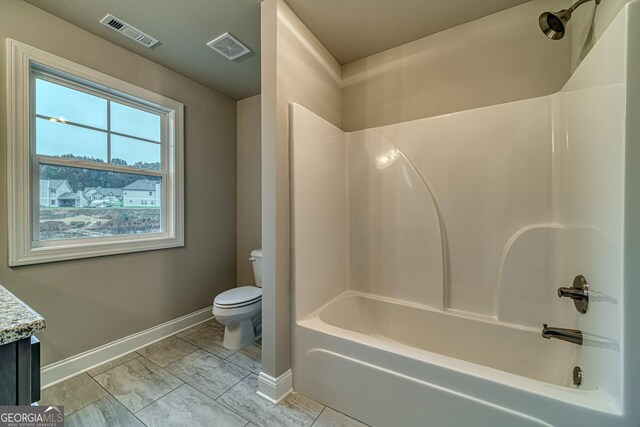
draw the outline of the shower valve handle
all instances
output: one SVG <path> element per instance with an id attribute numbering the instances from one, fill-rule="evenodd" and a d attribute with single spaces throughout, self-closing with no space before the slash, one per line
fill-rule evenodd
<path id="1" fill-rule="evenodd" d="M 567 297 L 572 299 L 576 308 L 580 313 L 584 314 L 588 311 L 589 297 L 589 287 L 586 280 L 583 275 L 579 275 L 574 278 L 573 287 L 562 287 L 558 289 L 558 297 Z"/>

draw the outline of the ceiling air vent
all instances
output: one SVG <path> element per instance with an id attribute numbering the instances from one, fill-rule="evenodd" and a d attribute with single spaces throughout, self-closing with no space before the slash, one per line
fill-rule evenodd
<path id="1" fill-rule="evenodd" d="M 108 13 L 100 22 L 103 25 L 133 40 L 146 47 L 151 48 L 159 42 L 158 40 L 146 34 L 134 27 Z"/>
<path id="2" fill-rule="evenodd" d="M 251 52 L 251 50 L 228 32 L 207 43 L 206 45 L 229 60 L 234 60 Z"/>

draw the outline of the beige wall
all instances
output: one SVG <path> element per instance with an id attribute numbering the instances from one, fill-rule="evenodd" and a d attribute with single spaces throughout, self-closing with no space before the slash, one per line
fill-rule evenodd
<path id="1" fill-rule="evenodd" d="M 263 372 L 275 378 L 286 372 L 290 368 L 289 339 L 290 292 L 289 277 L 289 137 L 288 104 L 293 101 L 301 104 L 340 127 L 342 118 L 341 103 L 341 68 L 338 63 L 292 12 L 283 0 L 264 0 L 262 4 L 262 60 L 262 186 L 263 208 L 262 216 L 263 268 Z"/>
<path id="2" fill-rule="evenodd" d="M 171 98 L 185 104 L 186 247 L 180 248 L 15 268 L 7 267 L 7 191 L 4 178 L 0 190 L 0 273 L 0 283 L 42 314 L 47 319 L 47 330 L 41 335 L 43 364 L 48 364 L 187 314 L 210 305 L 214 295 L 236 285 L 236 145 L 236 102 L 191 80 L 18 0 L 0 0 L 0 154 L 2 174 L 6 174 L 6 139 L 5 38 L 9 37 Z"/>
<path id="3" fill-rule="evenodd" d="M 560 9 L 570 4 L 565 0 L 535 0 L 481 19 L 438 33 L 343 66 L 343 120 L 344 130 L 350 131 L 400 122 L 550 94 L 559 90 L 570 76 L 570 56 L 571 42 L 569 37 L 557 42 L 549 41 L 538 28 L 538 17 L 542 11 Z"/>
<path id="4" fill-rule="evenodd" d="M 567 38 L 570 38 L 572 43 L 571 60 L 571 68 L 572 72 L 575 70 L 618 13 L 630 0 L 604 0 L 596 7 L 595 2 L 589 2 L 579 7 L 573 14 L 568 29 L 571 33 Z"/>
<path id="5" fill-rule="evenodd" d="M 260 95 L 237 101 L 237 285 L 255 284 L 251 262 L 248 259 L 252 250 L 261 247 L 261 136 Z"/>

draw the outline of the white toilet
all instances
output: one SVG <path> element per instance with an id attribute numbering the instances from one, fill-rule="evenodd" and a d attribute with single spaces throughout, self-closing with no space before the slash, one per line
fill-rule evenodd
<path id="1" fill-rule="evenodd" d="M 256 286 L 241 286 L 224 292 L 215 297 L 213 307 L 213 314 L 216 320 L 225 326 L 223 345 L 225 348 L 235 350 L 243 348 L 261 338 L 262 318 L 261 320 L 262 304 L 262 249 L 256 249 L 251 252 L 250 260 L 252 264 Z"/>

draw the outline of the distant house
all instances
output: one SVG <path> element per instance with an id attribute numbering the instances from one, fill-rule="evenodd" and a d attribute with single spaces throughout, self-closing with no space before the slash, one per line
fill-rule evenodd
<path id="1" fill-rule="evenodd" d="M 39 180 L 40 188 L 40 207 L 76 207 L 79 203 L 79 196 L 73 192 L 70 186 L 66 180 L 44 179 Z"/>
<path id="2" fill-rule="evenodd" d="M 83 199 L 80 193 L 67 192 L 59 196 L 59 201 L 58 203 L 59 207 L 83 207 Z"/>
<path id="3" fill-rule="evenodd" d="M 86 187 L 83 192 L 83 196 L 85 200 L 84 205 L 88 206 L 109 205 L 113 206 L 118 205 L 122 202 L 122 196 L 123 190 L 116 188 L 87 187 Z"/>
<path id="4" fill-rule="evenodd" d="M 158 181 L 153 181 L 142 179 L 140 179 L 123 188 L 122 198 L 124 207 L 159 207 L 161 202 L 161 183 Z"/>

